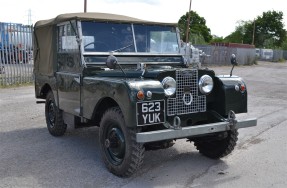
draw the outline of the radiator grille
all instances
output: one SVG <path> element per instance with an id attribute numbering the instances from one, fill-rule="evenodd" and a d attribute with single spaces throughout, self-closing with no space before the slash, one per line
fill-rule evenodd
<path id="1" fill-rule="evenodd" d="M 206 110 L 206 96 L 198 96 L 198 71 L 196 70 L 189 70 L 179 71 L 180 70 L 176 71 L 176 84 L 177 82 L 176 94 L 174 98 L 168 98 L 167 103 L 167 114 L 168 116 L 177 115 L 187 114 L 201 112 L 205 112 Z M 190 93 L 192 96 L 192 101 L 190 105 L 185 104 L 183 100 L 183 97 L 185 93 L 185 101 L 190 101 Z"/>

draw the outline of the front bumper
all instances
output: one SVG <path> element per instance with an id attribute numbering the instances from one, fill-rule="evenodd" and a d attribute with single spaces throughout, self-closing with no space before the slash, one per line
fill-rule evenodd
<path id="1" fill-rule="evenodd" d="M 151 142 L 164 140 L 173 139 L 185 138 L 194 136 L 198 136 L 213 133 L 222 132 L 227 131 L 233 129 L 245 128 L 255 126 L 257 125 L 257 119 L 248 119 L 246 120 L 238 120 L 235 124 L 231 124 L 229 121 L 224 122 L 205 124 L 197 126 L 188 127 L 184 127 L 181 129 L 170 129 L 154 131 L 147 132 L 137 133 L 136 138 L 137 143 L 142 143 Z"/>

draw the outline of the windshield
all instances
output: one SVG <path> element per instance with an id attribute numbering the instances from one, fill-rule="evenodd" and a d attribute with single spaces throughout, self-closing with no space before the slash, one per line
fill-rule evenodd
<path id="1" fill-rule="evenodd" d="M 141 53 L 164 54 L 178 54 L 179 52 L 178 41 L 176 32 L 176 28 L 171 26 L 145 25 L 136 24 L 118 23 L 94 22 L 82 22 L 82 29 L 84 52 L 131 52 L 129 53 L 137 52 Z"/>

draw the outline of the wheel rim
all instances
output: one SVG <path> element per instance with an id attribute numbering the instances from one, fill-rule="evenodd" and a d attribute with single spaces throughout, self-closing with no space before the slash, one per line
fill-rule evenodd
<path id="1" fill-rule="evenodd" d="M 120 165 L 122 162 L 124 158 L 125 154 L 125 142 L 124 135 L 121 129 L 115 125 L 111 125 L 107 130 L 105 135 L 104 142 L 104 146 L 106 155 L 107 155 L 110 162 L 115 165 Z"/>
<path id="2" fill-rule="evenodd" d="M 52 129 L 54 127 L 55 123 L 55 117 L 56 117 L 54 105 L 53 101 L 50 101 L 48 107 L 48 115 L 49 125 Z"/>

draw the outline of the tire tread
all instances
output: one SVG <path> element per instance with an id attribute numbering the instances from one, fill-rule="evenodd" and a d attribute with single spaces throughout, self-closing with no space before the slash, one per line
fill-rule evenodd
<path id="1" fill-rule="evenodd" d="M 201 141 L 195 141 L 194 144 L 197 150 L 202 154 L 208 157 L 213 159 L 217 159 L 222 158 L 230 154 L 234 149 L 236 145 L 236 143 L 238 139 L 238 131 L 236 130 L 232 130 L 228 132 L 228 136 L 224 139 L 223 140 L 211 141 L 205 141 L 199 140 Z"/>

